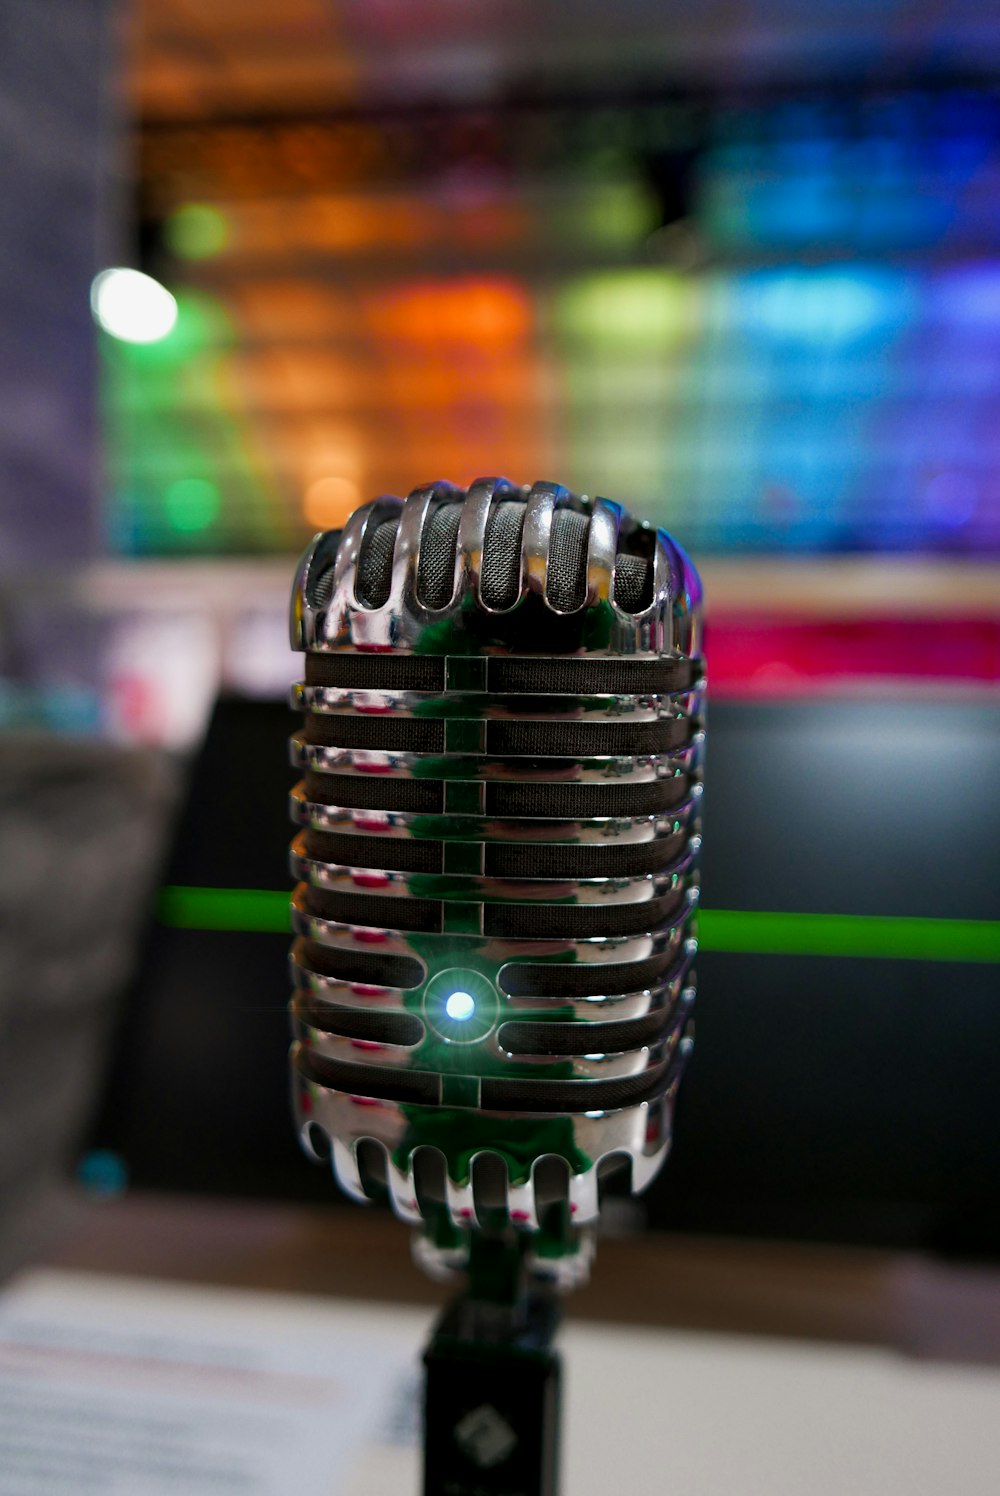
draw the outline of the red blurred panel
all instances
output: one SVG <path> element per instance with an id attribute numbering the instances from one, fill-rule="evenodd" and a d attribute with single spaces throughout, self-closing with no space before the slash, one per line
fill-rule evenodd
<path id="1" fill-rule="evenodd" d="M 877 617 L 818 621 L 769 618 L 765 614 L 713 614 L 705 634 L 711 689 L 713 696 L 782 696 L 833 690 L 855 683 L 926 683 L 933 681 L 955 685 L 1000 685 L 1000 621 L 991 618 Z"/>

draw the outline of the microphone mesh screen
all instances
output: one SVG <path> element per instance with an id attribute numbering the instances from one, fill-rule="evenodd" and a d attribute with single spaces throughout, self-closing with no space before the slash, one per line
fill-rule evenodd
<path id="1" fill-rule="evenodd" d="M 542 1112 L 561 1112 L 600 1108 L 610 1109 L 636 1104 L 655 1095 L 662 1089 L 661 1080 L 669 1067 L 664 1065 L 637 1075 L 617 1078 L 610 1080 L 560 1081 L 557 1087 L 545 1080 L 484 1078 L 481 1085 L 482 1104 L 485 1109 L 529 1109 Z"/>
<path id="2" fill-rule="evenodd" d="M 340 653 L 331 655 L 309 654 L 306 658 L 306 684 L 324 687 L 355 688 L 365 690 L 416 690 L 431 691 L 443 689 L 445 675 L 443 657 L 367 652 L 358 654 Z"/>
<path id="3" fill-rule="evenodd" d="M 699 660 L 649 647 L 663 621 L 639 625 L 587 606 L 591 507 L 564 492 L 551 510 L 547 543 L 539 547 L 548 609 L 537 595 L 521 599 L 526 490 L 499 487 L 469 557 L 479 571 L 478 598 L 453 599 L 463 495 L 438 488 L 426 510 L 422 490 L 407 514 L 423 516 L 416 571 L 381 620 L 364 619 L 360 609 L 384 608 L 390 597 L 399 515 L 368 525 L 348 595 L 306 656 L 305 722 L 293 750 L 307 774 L 292 803 L 300 831 L 293 857 L 303 882 L 296 897 L 295 1012 L 305 1034 L 299 1067 L 326 1088 L 352 1095 L 433 1105 L 566 1114 L 631 1106 L 660 1095 L 679 1071 L 692 949 L 700 734 Z M 481 963 L 498 1002 L 497 1039 L 486 1031 L 462 1042 L 487 1045 L 490 1063 L 470 1048 L 465 1065 L 449 1060 L 450 1080 L 475 1080 L 479 1091 L 444 1086 L 437 1055 L 440 978 L 467 963 Z M 654 602 L 654 559 L 673 566 L 663 541 L 625 516 L 620 525 L 613 602 L 634 614 Z M 600 1054 L 636 1055 L 625 1072 L 605 1079 L 594 1062 Z M 387 1066 L 364 1045 L 410 1049 Z M 328 601 L 332 565 L 314 587 L 313 598 Z M 338 1035 L 344 1046 L 316 1044 L 310 1029 Z M 359 1045 L 350 1061 L 308 1049 L 346 1049 Z M 442 620 L 419 616 L 410 587 L 424 608 L 445 611 Z M 485 619 L 478 604 L 497 613 L 514 608 L 510 620 Z"/>
<path id="4" fill-rule="evenodd" d="M 442 842 L 421 839 L 334 833 L 309 830 L 305 836 L 305 848 L 310 857 L 329 864 L 361 868 L 379 868 L 391 871 L 438 873 L 443 870 Z"/>
<path id="5" fill-rule="evenodd" d="M 655 814 L 677 805 L 686 797 L 691 783 L 685 774 L 638 783 L 622 782 L 493 782 L 485 785 L 485 808 L 487 815 L 568 819 Z M 307 773 L 304 783 L 304 797 L 313 803 L 352 809 L 437 813 L 443 810 L 444 788 L 442 780 L 394 778 L 383 774 L 327 774 Z"/>
<path id="6" fill-rule="evenodd" d="M 625 553 L 619 553 L 616 562 L 615 591 L 615 600 L 622 609 L 629 612 L 637 612 L 646 607 L 651 599 L 652 585 L 652 569 L 648 562 L 641 557 Z"/>
<path id="7" fill-rule="evenodd" d="M 503 500 L 492 505 L 484 538 L 481 581 L 482 599 L 488 608 L 503 609 L 513 606 L 520 591 L 520 548 L 526 506 L 522 500 Z M 582 605 L 586 592 L 586 563 L 590 519 L 576 510 L 560 506 L 552 518 L 546 596 L 559 611 L 570 611 Z M 440 503 L 428 518 L 421 541 L 417 588 L 419 599 L 428 607 L 443 608 L 451 598 L 461 503 Z M 394 546 L 399 520 L 396 516 L 377 526 L 364 547 L 358 567 L 357 595 L 365 607 L 382 607 L 389 597 Z M 615 600 L 622 609 L 634 612 L 646 604 L 651 578 L 650 564 L 641 556 L 619 553 L 616 562 Z"/>
<path id="8" fill-rule="evenodd" d="M 683 889 L 674 893 L 631 904 L 550 903 L 539 900 L 526 903 L 505 902 L 487 905 L 483 910 L 485 935 L 551 939 L 637 934 L 662 925 L 681 904 Z M 423 898 L 334 891 L 309 885 L 305 897 L 308 909 L 320 918 L 357 927 L 430 932 L 442 931 L 442 907 L 439 901 Z"/>
<path id="9" fill-rule="evenodd" d="M 506 501 L 492 505 L 484 538 L 481 583 L 483 601 L 489 608 L 500 609 L 510 607 L 516 601 L 520 588 L 520 552 L 525 506 L 522 502 Z"/>
<path id="10" fill-rule="evenodd" d="M 384 719 L 380 716 L 352 716 L 345 714 L 311 714 L 302 732 L 306 742 L 322 746 L 404 752 L 439 753 L 443 751 L 445 738 L 444 723 L 439 721 L 402 718 Z"/>
<path id="11" fill-rule="evenodd" d="M 516 903 L 500 903 L 487 906 L 484 912 L 484 932 L 489 935 L 550 939 L 636 934 L 661 926 L 680 905 L 684 894 L 681 888 L 677 893 L 636 904 L 608 905 L 604 904 Z"/>
<path id="12" fill-rule="evenodd" d="M 358 1039 L 369 1043 L 413 1046 L 419 1043 L 425 1033 L 423 1023 L 414 1015 L 383 1012 L 376 1009 L 368 1011 L 322 1003 L 314 1003 L 306 1006 L 305 1014 L 310 1024 L 316 1028 L 346 1038 Z"/>
<path id="13" fill-rule="evenodd" d="M 685 834 L 680 829 L 672 835 L 641 842 L 610 844 L 606 841 L 584 844 L 574 841 L 555 843 L 515 840 L 491 843 L 484 847 L 483 870 L 487 876 L 508 879 L 533 878 L 562 879 L 640 876 L 658 871 L 682 849 Z M 330 865 L 401 872 L 440 873 L 445 869 L 444 844 L 440 841 L 410 838 L 306 831 L 303 845 L 308 857 Z"/>
<path id="14" fill-rule="evenodd" d="M 593 962 L 574 964 L 511 962 L 502 969 L 501 984 L 504 991 L 512 996 L 541 996 L 560 997 L 611 996 L 642 990 L 660 980 L 677 957 L 673 950 L 643 960 L 624 962 Z"/>
<path id="15" fill-rule="evenodd" d="M 447 503 L 438 506 L 430 516 L 421 538 L 418 580 L 418 596 L 425 606 L 432 608 L 443 608 L 450 600 L 453 588 L 457 535 L 462 511 L 460 503 Z"/>
<path id="16" fill-rule="evenodd" d="M 375 608 L 383 606 L 388 599 L 390 591 L 392 559 L 399 520 L 397 515 L 377 527 L 365 546 L 359 561 L 357 576 L 356 592 L 359 599 L 365 606 Z"/>
<path id="17" fill-rule="evenodd" d="M 563 611 L 575 609 L 583 603 L 586 593 L 586 567 L 589 521 L 583 514 L 561 507 L 554 513 L 550 538 L 548 573 L 546 591 L 551 604 Z"/>
<path id="18" fill-rule="evenodd" d="M 443 807 L 443 785 L 441 781 L 392 777 L 382 774 L 328 774 L 313 772 L 307 774 L 304 781 L 304 797 L 310 802 L 344 808 L 427 813 L 439 812 Z"/>
<path id="19" fill-rule="evenodd" d="M 440 902 L 428 899 L 373 895 L 357 892 L 342 893 L 310 886 L 306 893 L 306 903 L 312 913 L 325 920 L 373 929 L 397 929 L 411 931 L 440 932 L 442 923 Z"/>
<path id="20" fill-rule="evenodd" d="M 488 875 L 505 878 L 588 878 L 638 876 L 659 871 L 680 849 L 684 840 L 683 832 L 639 843 L 610 844 L 606 841 L 587 844 L 572 842 L 557 844 L 540 843 L 529 840 L 492 844 L 485 848 L 485 870 Z"/>
<path id="21" fill-rule="evenodd" d="M 302 940 L 296 946 L 302 959 L 310 970 L 335 980 L 378 987 L 415 988 L 423 980 L 425 973 L 422 963 L 414 957 L 402 955 L 387 955 L 349 948 L 324 946 L 317 942 Z"/>
<path id="22" fill-rule="evenodd" d="M 548 1021 L 513 1021 L 502 1024 L 499 1036 L 501 1045 L 516 1054 L 553 1056 L 596 1052 L 607 1053 L 621 1052 L 657 1042 L 668 1032 L 676 1017 L 672 1008 L 654 1011 L 636 1019 L 615 1022 L 567 1023 Z"/>
<path id="23" fill-rule="evenodd" d="M 502 816 L 548 817 L 561 819 L 654 814 L 678 804 L 687 792 L 689 782 L 686 775 L 638 783 L 590 782 L 488 783 L 486 787 L 486 813 Z"/>
<path id="24" fill-rule="evenodd" d="M 492 656 L 487 662 L 488 687 L 492 692 L 512 694 L 656 694 L 688 690 L 695 680 L 690 662 L 669 659 L 653 660 L 614 656 L 539 656 L 532 658 Z M 318 686 L 379 690 L 441 691 L 445 688 L 445 657 L 365 651 L 361 653 L 311 654 L 306 657 L 306 684 Z"/>

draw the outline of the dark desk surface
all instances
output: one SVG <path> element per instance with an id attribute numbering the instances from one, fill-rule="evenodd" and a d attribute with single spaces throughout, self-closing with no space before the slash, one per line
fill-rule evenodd
<path id="1" fill-rule="evenodd" d="M 913 1355 L 1000 1364 L 1000 1270 L 946 1264 L 919 1257 L 852 1249 L 653 1235 L 601 1239 L 590 1284 L 572 1296 L 567 1308 L 574 1319 L 880 1345 Z M 427 1280 L 410 1260 L 408 1230 L 387 1215 L 361 1209 L 349 1211 L 134 1195 L 110 1203 L 70 1202 L 63 1211 L 57 1239 L 43 1260 L 45 1266 L 226 1286 L 420 1304 L 443 1301 L 447 1290 Z"/>

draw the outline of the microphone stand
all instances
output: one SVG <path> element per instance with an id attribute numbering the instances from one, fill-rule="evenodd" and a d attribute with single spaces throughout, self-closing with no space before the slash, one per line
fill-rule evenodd
<path id="1" fill-rule="evenodd" d="M 500 1237 L 472 1231 L 467 1286 L 445 1308 L 434 1329 L 424 1354 L 424 1496 L 557 1496 L 561 1377 L 561 1360 L 553 1344 L 560 1316 L 554 1291 L 526 1270 L 524 1236 Z"/>

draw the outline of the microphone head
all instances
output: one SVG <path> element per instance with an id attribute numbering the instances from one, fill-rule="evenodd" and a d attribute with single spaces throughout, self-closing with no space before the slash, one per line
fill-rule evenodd
<path id="1" fill-rule="evenodd" d="M 417 1256 L 433 1271 L 464 1265 L 470 1230 L 528 1232 L 533 1266 L 566 1286 L 584 1274 L 601 1181 L 616 1160 L 629 1165 L 633 1191 L 648 1185 L 668 1151 L 675 1094 L 691 1046 L 703 730 L 700 583 L 677 542 L 606 499 L 579 497 L 551 482 L 520 488 L 502 479 L 480 479 L 465 491 L 440 483 L 360 507 L 341 531 L 317 535 L 302 558 L 292 595 L 292 647 L 306 652 L 305 681 L 293 689 L 293 704 L 306 714 L 290 750 L 305 778 L 292 792 L 293 841 L 293 1098 L 302 1145 L 358 1200 L 388 1198 L 399 1217 L 422 1227 Z"/>

